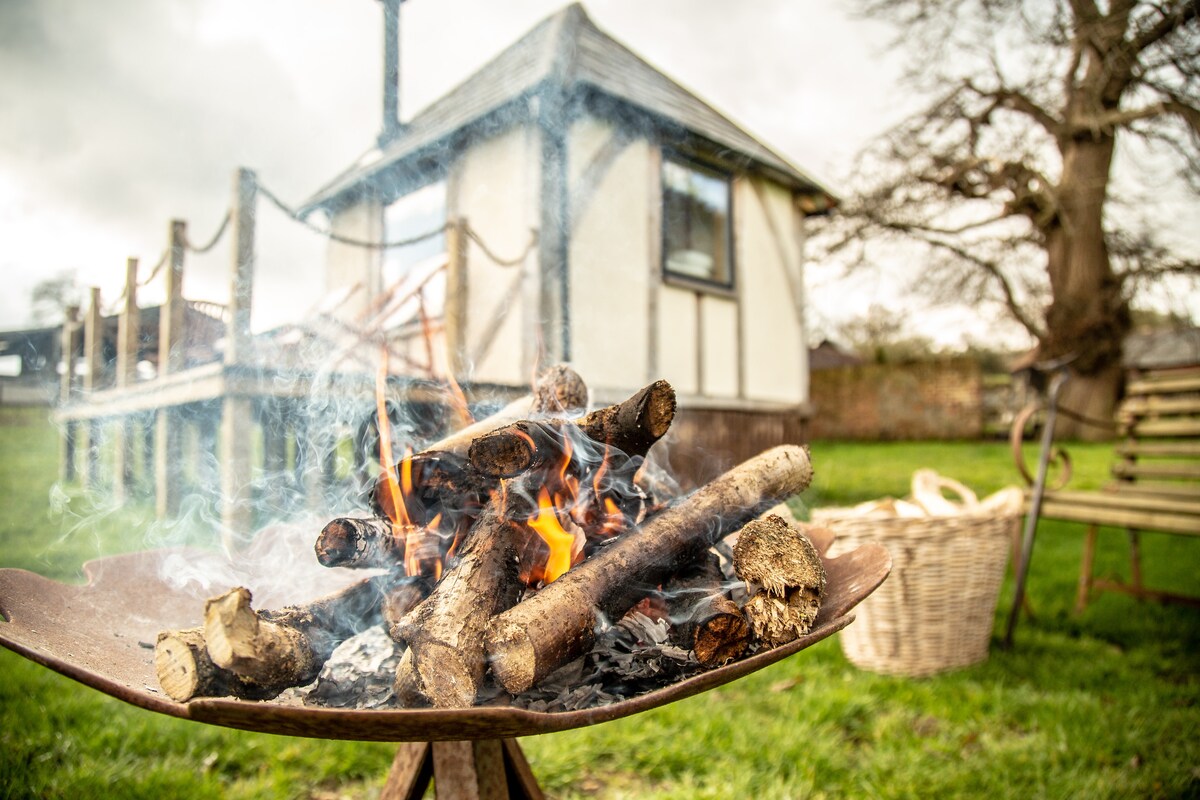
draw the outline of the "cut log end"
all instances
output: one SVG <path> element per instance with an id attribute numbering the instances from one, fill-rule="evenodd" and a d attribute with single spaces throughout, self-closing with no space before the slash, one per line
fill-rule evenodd
<path id="1" fill-rule="evenodd" d="M 160 685 L 170 698 L 182 702 L 204 695 L 204 689 L 214 683 L 213 676 L 217 668 L 208 657 L 201 632 L 196 629 L 160 633 L 156 644 L 154 663 Z"/>
<path id="2" fill-rule="evenodd" d="M 246 681 L 215 664 L 208 653 L 203 633 L 199 628 L 161 632 L 157 639 L 154 658 L 155 670 L 161 687 L 172 700 L 183 702 L 199 697 L 233 696 L 244 699 L 267 699 L 276 695 L 278 691 Z"/>
<path id="3" fill-rule="evenodd" d="M 739 577 L 748 582 L 759 585 L 773 595 L 783 596 L 788 589 L 799 587 L 815 589 L 819 597 L 823 594 L 826 580 L 824 568 L 814 545 L 805 535 L 787 523 L 781 516 L 771 515 L 748 523 L 740 533 L 734 549 L 734 568 Z"/>
<path id="4" fill-rule="evenodd" d="M 571 416 L 584 412 L 588 403 L 588 389 L 586 383 L 571 367 L 559 364 L 546 369 L 539 377 L 534 388 L 533 412 L 546 415 L 562 415 Z"/>
<path id="5" fill-rule="evenodd" d="M 740 658 L 747 650 L 751 637 L 751 629 L 743 613 L 731 601 L 727 601 L 728 608 L 711 616 L 695 629 L 693 645 L 693 652 L 698 662 L 707 667 L 716 667 Z"/>
<path id="6" fill-rule="evenodd" d="M 666 434 L 675 416 L 677 408 L 676 394 L 672 386 L 666 380 L 659 380 L 652 384 L 644 390 L 641 409 L 638 414 L 639 422 L 648 435 L 657 440 Z"/>
<path id="7" fill-rule="evenodd" d="M 755 637 L 769 647 L 782 645 L 807 633 L 815 620 L 826 585 L 826 574 L 816 548 L 806 536 L 776 514 L 749 523 L 742 531 L 734 548 L 734 570 L 744 580 L 762 588 L 744 604 L 743 610 Z"/>

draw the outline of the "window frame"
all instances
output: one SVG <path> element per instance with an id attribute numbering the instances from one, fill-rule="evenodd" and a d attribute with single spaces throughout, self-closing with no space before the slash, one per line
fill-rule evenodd
<path id="1" fill-rule="evenodd" d="M 734 215 L 734 186 L 735 176 L 732 171 L 720 167 L 712 163 L 677 151 L 664 149 L 662 153 L 659 175 L 660 195 L 658 199 L 661 220 L 660 225 L 660 272 L 662 283 L 724 296 L 734 296 L 738 287 L 737 275 Z M 728 277 L 726 281 L 703 278 L 671 270 L 668 265 L 668 218 L 666 212 L 667 187 L 665 177 L 665 171 L 669 162 L 701 174 L 724 182 L 727 213 L 725 223 L 725 249 Z"/>

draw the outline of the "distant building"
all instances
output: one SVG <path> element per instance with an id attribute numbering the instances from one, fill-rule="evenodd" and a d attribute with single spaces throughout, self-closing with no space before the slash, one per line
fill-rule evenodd
<path id="1" fill-rule="evenodd" d="M 359 321 L 406 287 L 425 281 L 424 298 L 449 361 L 444 367 L 467 383 L 523 387 L 537 364 L 569 360 L 602 399 L 615 398 L 660 377 L 673 382 L 684 408 L 711 415 L 692 432 L 714 448 L 743 440 L 750 427 L 759 432 L 746 447 L 801 439 L 809 395 L 803 280 L 805 220 L 836 204 L 830 192 L 797 167 L 594 25 L 577 3 L 546 19 L 456 88 L 402 126 L 386 127 L 379 146 L 314 194 L 302 213 L 327 213 L 336 236 L 387 243 L 403 240 L 450 222 L 459 244 L 437 236 L 407 248 L 370 249 L 332 242 L 328 254 L 328 291 L 347 297 L 338 312 Z M 721 432 L 705 437 L 716 420 Z"/>

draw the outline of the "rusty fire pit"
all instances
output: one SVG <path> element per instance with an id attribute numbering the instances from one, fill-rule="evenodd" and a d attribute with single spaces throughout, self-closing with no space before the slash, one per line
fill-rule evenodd
<path id="1" fill-rule="evenodd" d="M 849 612 L 886 578 L 891 562 L 885 549 L 869 544 L 833 559 L 825 556 L 829 541 L 816 541 L 828 573 L 827 594 L 812 631 L 793 642 L 693 676 L 666 687 L 608 705 L 574 711 L 551 713 L 501 706 L 443 709 L 352 710 L 291 705 L 274 701 L 203 698 L 179 704 L 164 696 L 155 677 L 153 643 L 159 631 L 189 624 L 211 590 L 190 584 L 180 589 L 163 580 L 164 561 L 198 556 L 198 551 L 166 549 L 100 558 L 85 565 L 87 585 L 66 585 L 20 569 L 0 569 L 0 611 L 7 622 L 0 625 L 0 644 L 64 675 L 135 706 L 175 717 L 250 731 L 318 738 L 404 742 L 393 766 L 383 797 L 420 797 L 434 773 L 440 774 L 439 797 L 458 797 L 456 786 L 473 786 L 468 797 L 540 797 L 537 785 L 513 737 L 560 731 L 621 718 L 708 690 L 767 666 L 823 640 L 853 621 Z"/>

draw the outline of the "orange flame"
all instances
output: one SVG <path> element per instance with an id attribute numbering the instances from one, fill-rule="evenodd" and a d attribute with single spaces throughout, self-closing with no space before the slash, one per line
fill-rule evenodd
<path id="1" fill-rule="evenodd" d="M 559 522 L 553 501 L 547 488 L 543 486 L 539 493 L 537 515 L 526 522 L 534 530 L 549 547 L 550 552 L 543 570 L 545 583 L 550 583 L 566 572 L 571 567 L 575 537 L 564 529 Z"/>
<path id="2" fill-rule="evenodd" d="M 393 458 L 390 423 L 386 406 L 386 390 L 388 371 L 388 350 L 385 345 L 381 349 L 380 363 L 376 379 L 376 401 L 377 425 L 379 440 L 379 460 L 394 515 L 393 523 L 408 522 L 406 509 L 402 498 L 400 486 L 397 482 Z"/>

